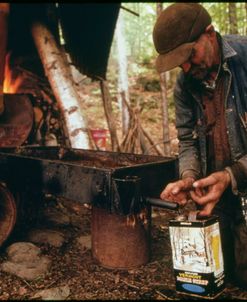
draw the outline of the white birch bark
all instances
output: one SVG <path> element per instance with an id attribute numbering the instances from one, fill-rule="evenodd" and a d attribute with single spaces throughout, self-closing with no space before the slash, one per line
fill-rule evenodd
<path id="1" fill-rule="evenodd" d="M 40 57 L 44 67 L 46 75 L 49 81 L 57 101 L 59 104 L 65 121 L 70 142 L 72 148 L 77 148 L 90 149 L 90 142 L 88 134 L 87 124 L 80 110 L 78 102 L 79 98 L 78 94 L 74 87 L 73 79 L 71 73 L 65 54 L 60 50 L 53 36 L 46 26 L 40 23 L 34 23 L 32 27 L 32 35 Z"/>
<path id="2" fill-rule="evenodd" d="M 123 97 L 129 105 L 129 97 L 128 82 L 127 61 L 126 48 L 125 41 L 123 33 L 123 19 L 121 11 L 120 11 L 117 23 L 116 30 L 116 40 L 118 57 L 119 75 L 118 82 L 118 86 L 119 98 L 118 96 L 120 110 L 122 113 L 122 124 L 123 134 L 126 134 L 128 129 L 129 121 L 129 113 L 127 108 L 124 102 Z"/>

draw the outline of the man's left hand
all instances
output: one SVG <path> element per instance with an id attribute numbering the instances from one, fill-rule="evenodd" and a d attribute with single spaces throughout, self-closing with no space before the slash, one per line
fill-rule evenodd
<path id="1" fill-rule="evenodd" d="M 225 170 L 223 171 L 213 173 L 207 177 L 198 180 L 193 183 L 194 191 L 190 191 L 191 198 L 198 204 L 202 206 L 202 210 L 199 213 L 200 216 L 206 216 L 210 215 L 213 209 L 219 200 L 225 190 L 229 185 L 231 181 L 229 173 Z M 200 192 L 200 194 L 197 193 Z"/>

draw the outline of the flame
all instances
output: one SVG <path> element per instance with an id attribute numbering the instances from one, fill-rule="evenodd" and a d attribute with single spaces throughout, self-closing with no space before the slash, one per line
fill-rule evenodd
<path id="1" fill-rule="evenodd" d="M 13 73 L 10 68 L 10 54 L 9 52 L 6 56 L 5 64 L 4 77 L 3 89 L 4 93 L 16 93 L 21 84 L 23 80 L 21 77 L 14 78 Z"/>
<path id="2" fill-rule="evenodd" d="M 127 226 L 135 227 L 134 226 L 136 225 L 136 221 L 137 219 L 135 214 L 131 214 L 127 216 L 127 221 L 126 222 Z"/>
<path id="3" fill-rule="evenodd" d="M 135 227 L 138 222 L 145 226 L 146 225 L 148 224 L 148 212 L 146 208 L 142 209 L 139 214 L 131 214 L 127 215 L 126 221 L 126 225 L 131 227 Z"/>

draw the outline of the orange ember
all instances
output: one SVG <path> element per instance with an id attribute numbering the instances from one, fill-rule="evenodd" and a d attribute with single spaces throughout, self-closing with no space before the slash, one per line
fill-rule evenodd
<path id="1" fill-rule="evenodd" d="M 10 54 L 9 52 L 6 56 L 5 65 L 4 78 L 3 89 L 4 93 L 16 93 L 21 84 L 23 80 L 21 77 L 14 79 L 13 74 L 10 68 Z"/>

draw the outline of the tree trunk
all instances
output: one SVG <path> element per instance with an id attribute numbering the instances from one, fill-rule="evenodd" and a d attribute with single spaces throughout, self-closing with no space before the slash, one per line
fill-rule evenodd
<path id="1" fill-rule="evenodd" d="M 247 2 L 245 2 L 245 16 L 247 19 Z M 247 33 L 247 27 L 245 24 L 245 36 Z M 246 22 L 245 23 L 246 25 Z"/>
<path id="2" fill-rule="evenodd" d="M 122 113 L 122 131 L 123 135 L 127 133 L 129 121 L 129 113 L 124 101 L 124 100 L 129 104 L 128 78 L 127 67 L 127 63 L 126 48 L 125 41 L 123 33 L 123 21 L 121 12 L 120 12 L 116 28 L 116 38 L 118 55 L 119 75 L 118 85 L 119 99 L 119 104 L 120 110 Z"/>
<path id="3" fill-rule="evenodd" d="M 32 32 L 33 38 L 43 64 L 45 71 L 57 101 L 58 102 L 65 121 L 70 142 L 72 148 L 79 148 L 90 149 L 90 143 L 87 125 L 84 117 L 83 117 L 78 104 L 79 97 L 73 85 L 74 85 L 66 56 L 59 48 L 53 36 L 46 26 L 40 23 L 34 23 L 32 27 Z"/>
<path id="4" fill-rule="evenodd" d="M 167 91 L 166 86 L 167 88 L 166 81 L 166 73 L 164 72 L 160 74 L 161 97 L 162 120 L 163 122 L 163 135 L 164 149 L 164 153 L 166 156 L 170 156 L 171 152 L 170 140 L 169 131 L 169 127 L 168 110 L 168 106 Z M 157 3 L 157 17 L 159 16 L 163 8 L 163 4 L 161 3 Z"/>
<path id="5" fill-rule="evenodd" d="M 236 3 L 232 2 L 230 2 L 228 3 L 229 13 L 229 22 L 230 26 L 229 31 L 230 29 L 230 34 L 238 34 L 237 18 L 237 14 Z"/>

